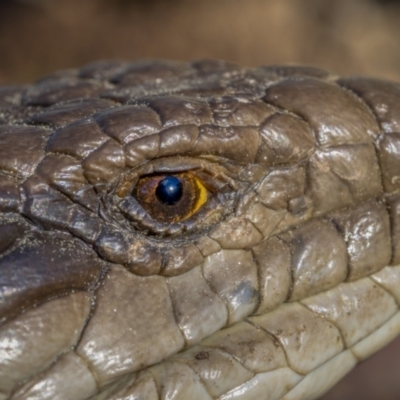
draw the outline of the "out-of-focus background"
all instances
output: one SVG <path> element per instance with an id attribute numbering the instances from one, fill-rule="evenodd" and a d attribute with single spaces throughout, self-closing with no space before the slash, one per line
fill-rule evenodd
<path id="1" fill-rule="evenodd" d="M 266 64 L 289 63 L 312 64 L 342 74 L 366 74 L 400 81 L 400 1 L 368 0 L 19 0 L 0 0 L 0 83 L 18 83 L 29 82 L 55 70 L 76 67 L 95 60 L 109 58 L 132 60 L 143 58 L 169 58 L 181 60 L 204 58 L 220 58 L 250 66 Z M 400 400 L 400 339 L 357 368 L 320 400 Z"/>
<path id="2" fill-rule="evenodd" d="M 379 76 L 391 79 L 400 79 L 400 1 L 368 0 L 19 0 L 0 0 L 0 82 L 27 82 L 57 69 L 79 66 L 94 59 L 111 58 L 129 59 L 162 57 L 183 60 L 201 58 L 221 58 L 251 66 L 264 64 L 293 62 L 318 65 L 341 74 L 359 73 Z"/>

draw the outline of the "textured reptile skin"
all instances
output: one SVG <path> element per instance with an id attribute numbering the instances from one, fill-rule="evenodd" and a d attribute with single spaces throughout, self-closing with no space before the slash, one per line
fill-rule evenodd
<path id="1" fill-rule="evenodd" d="M 30 86 L 1 86 L 0 92 L 0 399 L 143 400 L 316 399 L 358 363 L 394 338 L 400 330 L 400 84 L 365 78 L 339 78 L 325 71 L 306 67 L 266 67 L 248 69 L 220 61 L 204 61 L 187 64 L 163 61 L 145 61 L 131 64 L 111 61 L 53 74 Z M 164 220 L 148 210 L 135 194 L 143 178 L 186 171 L 207 187 L 207 201 L 187 219 Z"/>

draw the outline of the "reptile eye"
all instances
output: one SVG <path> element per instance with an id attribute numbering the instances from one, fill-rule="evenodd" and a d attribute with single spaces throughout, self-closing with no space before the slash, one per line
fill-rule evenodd
<path id="1" fill-rule="evenodd" d="M 208 160 L 181 156 L 155 159 L 127 172 L 120 178 L 103 199 L 104 207 L 101 211 L 108 219 L 136 232 L 143 232 L 149 235 L 160 235 L 164 237 L 188 234 L 209 229 L 220 221 L 227 215 L 233 213 L 236 202 L 240 195 L 239 186 L 235 180 L 230 177 L 232 173 L 225 166 Z"/>
<path id="2" fill-rule="evenodd" d="M 161 174 L 145 176 L 139 179 L 133 191 L 133 195 L 152 218 L 158 221 L 170 223 L 175 222 L 179 222 L 189 218 L 194 214 L 207 202 L 208 192 L 202 182 L 192 172 L 181 172 L 170 174 Z"/>

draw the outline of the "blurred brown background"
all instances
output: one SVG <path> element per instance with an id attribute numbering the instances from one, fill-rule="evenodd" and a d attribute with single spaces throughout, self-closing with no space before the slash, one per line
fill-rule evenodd
<path id="1" fill-rule="evenodd" d="M 94 59 L 109 58 L 133 59 L 158 57 L 178 59 L 209 58 L 221 58 L 251 66 L 263 64 L 296 62 L 321 66 L 342 74 L 362 73 L 400 80 L 400 1 L 356 0 L 22 0 L 18 1 L 0 0 L 0 79 L 4 82 L 21 82 L 30 81 L 57 69 L 79 66 Z"/>
<path id="2" fill-rule="evenodd" d="M 29 82 L 55 70 L 76 67 L 96 59 L 115 58 L 129 60 L 141 58 L 169 58 L 181 60 L 204 58 L 220 58 L 251 66 L 264 64 L 289 63 L 313 64 L 343 74 L 367 74 L 400 81 L 400 1 L 354 0 L 107 0 L 0 0 L 0 83 Z M 400 400 L 400 339 L 383 351 L 358 367 L 322 400 Z"/>

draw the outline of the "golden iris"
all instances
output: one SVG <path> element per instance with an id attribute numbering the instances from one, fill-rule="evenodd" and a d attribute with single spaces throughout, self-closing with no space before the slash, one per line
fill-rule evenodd
<path id="1" fill-rule="evenodd" d="M 152 218 L 158 221 L 168 223 L 179 222 L 189 218 L 193 215 L 207 202 L 208 192 L 206 188 L 200 180 L 196 177 L 194 173 L 188 171 L 175 173 L 150 175 L 140 178 L 136 185 L 133 194 L 142 206 L 149 214 Z"/>

